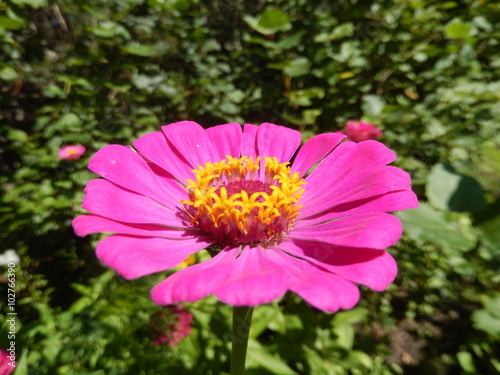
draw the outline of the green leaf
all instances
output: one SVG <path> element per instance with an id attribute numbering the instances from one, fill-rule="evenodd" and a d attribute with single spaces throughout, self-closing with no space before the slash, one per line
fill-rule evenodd
<path id="1" fill-rule="evenodd" d="M 64 345 L 64 339 L 62 333 L 55 333 L 51 335 L 48 335 L 42 343 L 43 347 L 41 351 L 49 363 L 54 363 L 57 357 Z"/>
<path id="2" fill-rule="evenodd" d="M 438 245 L 456 248 L 460 250 L 468 250 L 474 245 L 475 241 L 461 234 L 458 230 L 458 224 L 449 221 L 445 218 L 445 214 L 436 210 L 423 202 L 420 207 L 413 209 L 399 212 L 395 215 L 400 218 L 403 223 L 405 232 L 412 238 L 416 240 L 423 240 L 431 242 Z"/>
<path id="3" fill-rule="evenodd" d="M 289 314 L 285 314 L 284 318 L 287 331 L 293 331 L 291 330 L 301 331 L 305 328 L 302 321 L 298 315 Z"/>
<path id="4" fill-rule="evenodd" d="M 1 79 L 7 82 L 13 82 L 18 80 L 19 79 L 19 75 L 17 71 L 14 69 L 8 66 L 6 66 L 0 70 L 0 79 Z"/>
<path id="5" fill-rule="evenodd" d="M 276 44 L 277 47 L 281 49 L 288 49 L 296 47 L 302 43 L 303 36 L 307 33 L 303 30 L 289 36 L 279 40 Z"/>
<path id="6" fill-rule="evenodd" d="M 29 375 L 28 370 L 28 350 L 24 349 L 19 359 L 17 359 L 17 366 L 16 364 L 14 375 Z"/>
<path id="7" fill-rule="evenodd" d="M 331 324 L 332 324 L 333 331 L 337 337 L 336 343 L 342 347 L 346 349 L 352 349 L 354 343 L 355 331 L 353 325 L 362 321 L 363 321 L 368 314 L 368 310 L 367 309 L 359 307 L 348 311 L 342 311 L 335 314 Z"/>
<path id="8" fill-rule="evenodd" d="M 64 98 L 67 96 L 63 89 L 56 85 L 50 84 L 44 88 L 42 92 L 44 96 L 51 98 L 55 97 Z"/>
<path id="9" fill-rule="evenodd" d="M 305 57 L 298 57 L 288 62 L 285 66 L 283 70 L 284 74 L 285 74 L 291 77 L 296 77 L 304 75 L 309 73 L 310 71 L 311 64 L 309 60 Z"/>
<path id="10" fill-rule="evenodd" d="M 330 32 L 323 32 L 315 36 L 314 41 L 318 43 L 322 43 L 343 38 L 353 36 L 355 28 L 353 22 L 347 22 L 336 27 Z"/>
<path id="11" fill-rule="evenodd" d="M 460 212 L 475 212 L 485 208 L 484 194 L 479 184 L 474 178 L 456 173 L 451 166 L 439 163 L 433 167 L 427 179 L 426 190 L 426 194 L 431 204 L 439 209 Z"/>
<path id="12" fill-rule="evenodd" d="M 332 325 L 349 325 L 362 322 L 367 316 L 369 312 L 366 308 L 357 307 L 353 309 L 348 311 L 341 311 L 336 313 L 332 321 Z"/>
<path id="13" fill-rule="evenodd" d="M 310 72 L 311 63 L 307 58 L 303 57 L 299 57 L 292 60 L 286 62 L 269 64 L 268 67 L 270 68 L 282 70 L 285 75 L 292 77 L 296 77 L 304 75 Z M 324 91 L 321 87 L 320 90 Z"/>
<path id="14" fill-rule="evenodd" d="M 263 305 L 254 311 L 249 336 L 251 338 L 257 338 L 264 330 L 268 328 L 268 325 L 276 319 L 281 314 L 281 310 L 272 305 Z"/>
<path id="15" fill-rule="evenodd" d="M 158 43 L 153 45 L 137 44 L 130 44 L 120 47 L 121 50 L 130 54 L 139 56 L 148 57 L 158 57 L 163 55 L 167 52 L 169 48 L 166 43 Z"/>
<path id="16" fill-rule="evenodd" d="M 494 358 L 490 358 L 491 363 L 497 372 L 500 373 L 500 361 Z"/>
<path id="17" fill-rule="evenodd" d="M 100 38 L 111 39 L 111 38 L 120 37 L 127 40 L 131 37 L 127 29 L 123 26 L 115 22 L 111 21 L 103 21 L 98 26 L 94 27 L 89 27 L 86 29 L 96 36 Z"/>
<path id="18" fill-rule="evenodd" d="M 24 23 L 19 20 L 3 16 L 0 16 L 0 29 L 13 30 L 18 30 L 24 27 Z"/>
<path id="19" fill-rule="evenodd" d="M 382 97 L 375 95 L 365 95 L 362 100 L 361 107 L 364 115 L 376 117 L 380 116 L 380 115 L 386 104 Z"/>
<path id="20" fill-rule="evenodd" d="M 294 371 L 280 358 L 271 354 L 270 354 L 269 350 L 264 347 L 257 341 L 253 339 L 249 339 L 248 344 L 248 352 L 247 356 L 249 360 L 249 368 L 251 360 L 252 361 L 275 374 L 286 375 L 293 375 L 298 373 Z"/>
<path id="21" fill-rule="evenodd" d="M 279 31 L 285 31 L 291 29 L 291 24 L 288 15 L 280 10 L 276 9 L 271 9 L 263 12 L 260 17 L 259 22 L 259 26 L 265 29 L 269 30 L 273 30 L 274 32 Z"/>
<path id="22" fill-rule="evenodd" d="M 316 122 L 318 117 L 321 115 L 322 111 L 321 109 L 307 109 L 302 112 L 302 119 L 304 124 L 307 125 L 314 125 Z"/>
<path id="23" fill-rule="evenodd" d="M 498 319 L 500 319 L 500 293 L 494 293 L 496 294 L 482 296 L 482 302 L 486 311 L 487 311 L 493 316 Z"/>
<path id="24" fill-rule="evenodd" d="M 336 343 L 347 350 L 352 349 L 354 342 L 354 338 L 355 334 L 354 327 L 350 325 L 340 325 L 333 328 L 333 332 L 334 332 L 337 338 Z"/>
<path id="25" fill-rule="evenodd" d="M 480 309 L 482 310 L 477 310 L 473 312 L 471 318 L 476 328 L 494 336 L 500 335 L 500 320 L 498 317 L 494 316 L 488 311 L 484 309 Z"/>
<path id="26" fill-rule="evenodd" d="M 288 15 L 280 10 L 276 9 L 268 9 L 261 13 L 257 18 L 247 15 L 243 17 L 244 21 L 253 29 L 262 34 L 266 35 L 270 35 L 275 33 L 279 31 L 287 31 L 291 29 L 292 25 Z"/>
<path id="27" fill-rule="evenodd" d="M 81 125 L 81 121 L 79 117 L 74 113 L 69 112 L 63 115 L 57 122 L 57 126 L 58 126 L 64 129 L 76 129 Z"/>
<path id="28" fill-rule="evenodd" d="M 490 205 L 484 210 L 476 214 L 475 217 L 479 223 L 476 227 L 481 231 L 480 240 L 490 254 L 490 259 L 500 256 L 500 231 L 497 229 L 500 228 L 500 200 L 497 200 L 496 202 Z"/>
<path id="29" fill-rule="evenodd" d="M 7 132 L 7 136 L 10 141 L 14 141 L 22 143 L 26 142 L 28 139 L 28 135 L 23 130 L 19 129 L 8 128 Z"/>
<path id="30" fill-rule="evenodd" d="M 474 26 L 470 23 L 466 22 L 453 21 L 452 23 L 448 24 L 445 28 L 445 34 L 448 38 L 453 39 L 465 39 L 472 35 L 475 30 Z"/>
<path id="31" fill-rule="evenodd" d="M 289 92 L 288 95 L 290 100 L 294 105 L 301 106 L 310 106 L 312 103 L 312 99 L 321 99 L 324 97 L 325 93 L 324 89 L 320 87 L 312 87 L 306 89 L 293 91 Z"/>
<path id="32" fill-rule="evenodd" d="M 46 0 L 11 0 L 12 2 L 13 3 L 20 6 L 28 5 L 33 8 L 47 7 L 48 5 L 48 1 Z"/>
<path id="33" fill-rule="evenodd" d="M 476 369 L 474 365 L 474 362 L 472 354 L 468 352 L 464 351 L 461 351 L 457 353 L 457 358 L 459 363 L 463 370 L 467 373 L 476 373 Z"/>

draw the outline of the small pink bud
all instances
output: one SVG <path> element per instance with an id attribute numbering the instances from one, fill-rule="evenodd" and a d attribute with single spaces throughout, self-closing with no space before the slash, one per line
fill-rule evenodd
<path id="1" fill-rule="evenodd" d="M 345 127 L 346 133 L 349 139 L 355 142 L 359 142 L 367 140 L 373 140 L 379 138 L 383 135 L 382 131 L 372 124 L 366 122 L 360 121 L 349 120 Z"/>
<path id="2" fill-rule="evenodd" d="M 71 160 L 77 160 L 85 153 L 86 149 L 83 145 L 69 145 L 62 147 L 58 152 L 58 157 L 62 159 Z"/>

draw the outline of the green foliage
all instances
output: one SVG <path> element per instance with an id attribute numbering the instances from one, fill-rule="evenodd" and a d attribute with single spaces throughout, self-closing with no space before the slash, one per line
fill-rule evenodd
<path id="1" fill-rule="evenodd" d="M 410 173 L 422 206 L 398 214 L 406 229 L 402 240 L 390 250 L 399 263 L 399 274 L 393 286 L 379 294 L 364 289 L 359 307 L 332 316 L 316 311 L 293 295 L 255 309 L 248 360 L 248 374 L 500 374 L 499 350 L 500 160 L 500 6 L 497 2 L 476 0 L 438 2 L 425 0 L 372 1 L 280 0 L 253 2 L 178 0 L 76 1 L 12 0 L 0 3 L 0 229 L 0 253 L 12 248 L 22 257 L 17 275 L 18 342 L 19 365 L 16 374 L 223 374 L 228 372 L 231 309 L 210 298 L 186 307 L 194 317 L 191 334 L 173 348 L 152 345 L 151 329 L 160 308 L 149 301 L 149 288 L 164 275 L 127 282 L 101 267 L 94 254 L 97 238 L 76 238 L 69 224 L 80 213 L 83 187 L 94 176 L 85 168 L 93 152 L 110 143 L 128 144 L 145 133 L 158 130 L 159 125 L 189 118 L 207 126 L 228 122 L 273 122 L 301 130 L 305 139 L 317 133 L 340 130 L 349 119 L 364 119 L 380 127 L 384 134 L 382 141 L 398 153 L 397 165 Z M 88 151 L 77 161 L 61 161 L 56 155 L 60 147 L 69 144 L 84 144 Z M 6 347 L 6 320 L 0 316 L 0 347 Z"/>

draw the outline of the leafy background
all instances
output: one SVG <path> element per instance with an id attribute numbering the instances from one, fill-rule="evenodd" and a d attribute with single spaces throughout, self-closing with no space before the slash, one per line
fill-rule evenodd
<path id="1" fill-rule="evenodd" d="M 384 130 L 383 142 L 398 153 L 397 165 L 410 172 L 422 207 L 397 214 L 406 227 L 402 240 L 389 251 L 398 259 L 399 275 L 389 290 L 379 294 L 362 287 L 363 298 L 355 309 L 331 315 L 318 312 L 293 295 L 255 310 L 248 356 L 248 374 L 500 374 L 500 282 L 499 266 L 500 244 L 500 3 L 486 0 L 445 1 L 411 0 L 376 1 L 264 0 L 252 2 L 177 0 L 143 0 L 83 1 L 11 0 L 0 2 L 0 190 L 0 253 L 12 248 L 22 257 L 17 270 L 17 349 L 19 365 L 14 374 L 222 374 L 228 372 L 231 309 L 210 298 L 185 306 L 194 317 L 191 334 L 174 347 L 152 345 L 153 316 L 164 309 L 149 301 L 149 288 L 166 274 L 125 281 L 98 263 L 93 252 L 99 237 L 77 238 L 70 227 L 71 218 L 81 213 L 82 188 L 93 175 L 85 168 L 93 152 L 110 143 L 127 144 L 164 124 L 190 118 L 206 126 L 230 122 L 274 122 L 302 131 L 305 140 L 315 134 L 340 130 L 349 119 L 363 118 Z M 79 161 L 62 161 L 56 155 L 61 145 L 83 143 L 89 151 Z M 0 316 L 0 347 L 8 348 L 7 323 L 4 315 Z M 0 287 L 6 291 L 6 269 L 1 267 Z"/>

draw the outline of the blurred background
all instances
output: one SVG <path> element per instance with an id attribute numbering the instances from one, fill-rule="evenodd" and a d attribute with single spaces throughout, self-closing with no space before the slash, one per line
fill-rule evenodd
<path id="1" fill-rule="evenodd" d="M 93 153 L 109 143 L 127 144 L 165 124 L 189 118 L 206 127 L 229 122 L 252 123 L 271 122 L 301 131 L 305 140 L 318 133 L 342 130 L 350 119 L 373 123 L 383 134 L 378 139 L 399 154 L 395 164 L 410 173 L 422 207 L 397 214 L 406 229 L 401 241 L 388 251 L 398 260 L 399 276 L 386 292 L 376 293 L 362 287 L 362 301 L 352 310 L 333 314 L 320 313 L 290 293 L 281 300 L 255 309 L 247 365 L 250 374 L 500 374 L 500 23 L 500 2 L 484 0 L 442 1 L 418 0 L 308 0 L 210 1 L 190 0 L 0 0 L 0 305 L 0 349 L 9 349 L 7 312 L 8 263 L 16 262 L 16 375 L 33 374 L 223 374 L 229 371 L 231 308 L 210 297 L 198 303 L 163 307 L 151 303 L 148 290 L 170 272 L 128 282 L 100 264 L 93 251 L 100 236 L 75 237 L 70 221 L 80 213 L 84 185 L 95 176 L 85 168 Z M 83 145 L 84 149 L 60 150 L 67 145 Z"/>

